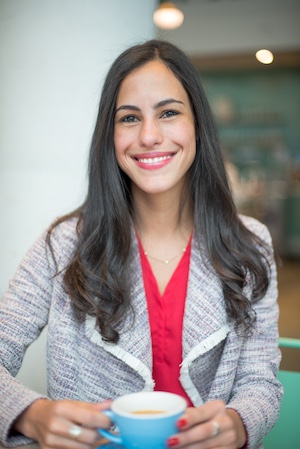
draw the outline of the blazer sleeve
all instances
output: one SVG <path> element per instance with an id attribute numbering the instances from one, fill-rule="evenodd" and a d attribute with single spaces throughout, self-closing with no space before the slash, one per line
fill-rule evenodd
<path id="1" fill-rule="evenodd" d="M 228 407 L 236 410 L 243 421 L 247 431 L 247 449 L 258 448 L 261 441 L 269 430 L 273 427 L 279 416 L 281 401 L 283 393 L 283 389 L 276 376 L 281 358 L 281 354 L 278 345 L 278 322 L 279 310 L 277 300 L 278 294 L 276 265 L 272 254 L 269 258 L 270 264 L 270 280 L 268 289 L 265 295 L 260 301 L 253 305 L 256 315 L 256 323 L 252 334 L 244 339 L 231 397 Z M 255 220 L 254 232 L 272 247 L 271 237 L 266 227 Z"/>
<path id="2" fill-rule="evenodd" d="M 30 440 L 22 435 L 12 431 L 12 425 L 16 418 L 32 403 L 43 396 L 22 385 L 15 377 L 20 369 L 26 349 L 39 335 L 47 323 L 52 293 L 52 277 L 55 273 L 54 264 L 48 251 L 44 233 L 36 242 L 28 252 L 18 268 L 14 277 L 11 281 L 7 290 L 0 301 L 0 426 L 0 441 L 7 446 L 14 446 L 28 443 Z"/>

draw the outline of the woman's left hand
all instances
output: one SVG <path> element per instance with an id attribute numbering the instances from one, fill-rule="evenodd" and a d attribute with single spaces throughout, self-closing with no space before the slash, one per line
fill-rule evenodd
<path id="1" fill-rule="evenodd" d="M 179 420 L 177 424 L 180 431 L 179 433 L 169 438 L 167 443 L 169 448 L 210 449 L 240 449 L 246 444 L 246 433 L 245 428 L 239 415 L 232 409 L 227 409 L 224 402 L 218 400 L 209 402 L 197 408 L 188 408 L 185 414 Z"/>

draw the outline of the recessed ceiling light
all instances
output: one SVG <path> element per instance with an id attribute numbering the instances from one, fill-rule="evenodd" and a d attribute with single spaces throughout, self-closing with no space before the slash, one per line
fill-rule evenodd
<path id="1" fill-rule="evenodd" d="M 257 51 L 255 55 L 257 60 L 262 63 L 265 64 L 270 64 L 273 62 L 274 58 L 272 52 L 266 49 L 260 49 L 262 50 Z"/>

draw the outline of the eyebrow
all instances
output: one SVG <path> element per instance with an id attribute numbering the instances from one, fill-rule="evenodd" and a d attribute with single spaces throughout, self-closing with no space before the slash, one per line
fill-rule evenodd
<path id="1" fill-rule="evenodd" d="M 171 98 L 169 98 L 159 102 L 154 105 L 154 109 L 158 109 L 165 106 L 173 103 L 184 104 L 182 101 Z M 121 110 L 129 110 L 138 111 L 142 110 L 138 107 L 133 105 L 129 105 L 124 104 L 126 105 L 121 105 L 120 107 L 116 109 L 116 113 Z"/>

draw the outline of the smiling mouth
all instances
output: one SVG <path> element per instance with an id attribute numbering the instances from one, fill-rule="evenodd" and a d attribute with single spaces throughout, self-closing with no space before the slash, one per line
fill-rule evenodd
<path id="1" fill-rule="evenodd" d="M 174 154 L 170 155 L 157 157 L 141 158 L 135 157 L 133 158 L 139 162 L 147 164 L 154 164 L 165 161 L 172 158 L 175 155 Z"/>

